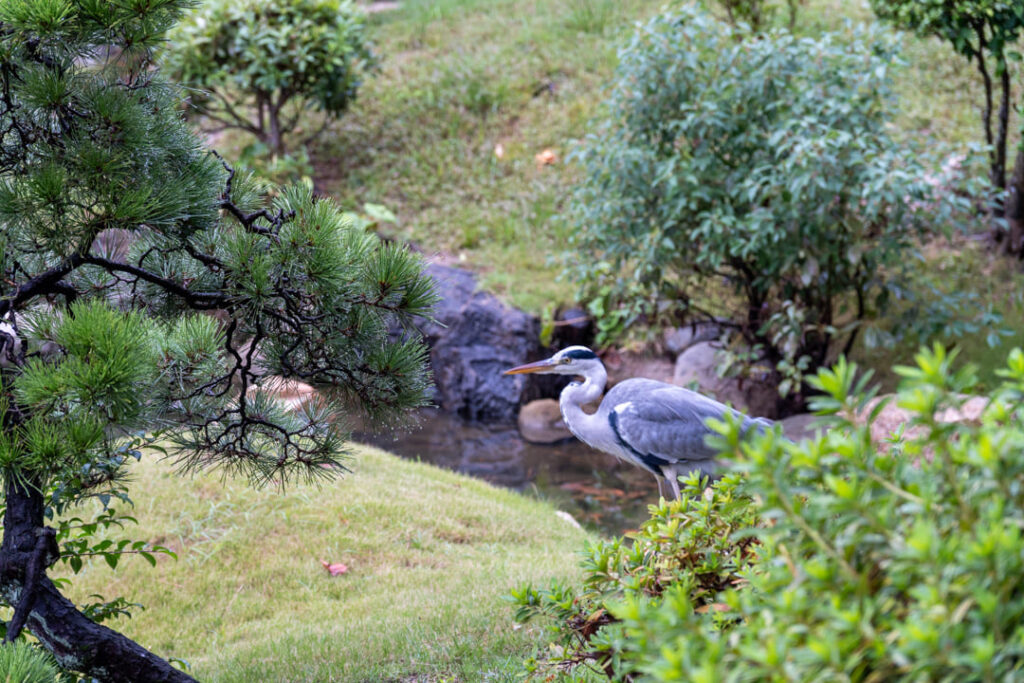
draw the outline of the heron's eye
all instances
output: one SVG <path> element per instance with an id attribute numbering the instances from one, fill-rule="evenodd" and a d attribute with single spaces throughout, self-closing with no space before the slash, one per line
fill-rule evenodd
<path id="1" fill-rule="evenodd" d="M 570 363 L 572 359 L 568 357 L 566 357 L 560 360 L 560 362 L 563 364 L 568 364 Z"/>

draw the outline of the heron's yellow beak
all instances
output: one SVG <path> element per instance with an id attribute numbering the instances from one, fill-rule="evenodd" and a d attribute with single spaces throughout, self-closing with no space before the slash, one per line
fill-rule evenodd
<path id="1" fill-rule="evenodd" d="M 504 375 L 520 374 L 541 372 L 557 364 L 548 359 L 543 360 L 515 367 L 511 369 L 504 371 Z"/>

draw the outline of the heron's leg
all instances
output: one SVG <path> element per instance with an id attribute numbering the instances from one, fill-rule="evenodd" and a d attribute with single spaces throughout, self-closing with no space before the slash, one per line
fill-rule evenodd
<path id="1" fill-rule="evenodd" d="M 670 467 L 665 469 L 667 479 L 671 487 L 676 501 L 681 500 L 681 494 L 678 479 L 678 474 L 674 467 Z"/>
<path id="2" fill-rule="evenodd" d="M 662 485 L 662 478 L 656 476 L 656 481 L 658 485 L 659 497 L 659 499 L 664 498 L 663 490 Z"/>

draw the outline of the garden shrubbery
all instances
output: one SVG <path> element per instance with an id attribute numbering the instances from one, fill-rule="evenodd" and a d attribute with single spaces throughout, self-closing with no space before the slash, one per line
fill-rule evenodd
<path id="1" fill-rule="evenodd" d="M 854 366 L 843 363 L 811 379 L 823 395 L 814 405 L 830 427 L 795 445 L 774 431 L 741 446 L 738 424 L 719 424 L 718 446 L 735 459 L 745 476 L 728 475 L 705 491 L 692 479 L 683 501 L 652 508 L 652 518 L 627 547 L 621 539 L 586 549 L 583 588 L 524 589 L 515 595 L 521 619 L 543 614 L 553 618 L 559 642 L 546 657 L 529 665 L 535 671 L 581 673 L 580 664 L 616 680 L 704 681 L 823 680 L 884 681 L 951 680 L 1016 680 L 1024 667 L 1024 353 L 1015 349 L 1001 374 L 1003 381 L 976 422 L 949 420 L 977 379 L 971 366 L 953 369 L 953 357 L 937 347 L 919 352 L 916 366 L 898 369 L 905 379 L 894 401 L 913 416 L 909 424 L 884 444 L 871 443 L 870 425 L 880 410 Z"/>
<path id="2" fill-rule="evenodd" d="M 639 28 L 624 50 L 604 118 L 575 152 L 586 176 L 575 196 L 569 217 L 574 229 L 566 276 L 582 285 L 580 294 L 598 320 L 600 344 L 616 339 L 641 322 L 656 324 L 711 317 L 727 328 L 746 367 L 759 367 L 790 403 L 784 412 L 801 407 L 805 399 L 804 377 L 850 349 L 862 323 L 887 309 L 893 283 L 900 279 L 921 238 L 952 221 L 965 205 L 952 191 L 936 192 L 922 154 L 890 136 L 889 119 L 894 106 L 888 73 L 897 48 L 891 36 L 863 29 L 850 35 L 800 39 L 782 31 L 756 37 L 724 25 L 698 9 L 687 7 L 661 14 Z"/>
<path id="3" fill-rule="evenodd" d="M 327 122 L 341 115 L 353 101 L 364 75 L 376 62 L 365 31 L 365 16 L 350 0 L 221 0 L 207 3 L 189 16 L 171 32 L 165 66 L 174 79 L 199 89 L 192 97 L 193 106 L 222 127 L 242 129 L 252 134 L 275 155 L 285 155 L 287 138 L 295 133 L 300 116 L 310 107 L 324 112 Z M 320 132 L 304 132 L 306 141 Z"/>

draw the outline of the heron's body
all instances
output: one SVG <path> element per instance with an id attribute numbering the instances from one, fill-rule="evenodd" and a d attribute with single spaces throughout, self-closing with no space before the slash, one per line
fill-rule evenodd
<path id="1" fill-rule="evenodd" d="M 716 452 L 705 444 L 705 437 L 712 433 L 705 421 L 710 418 L 721 419 L 727 412 L 742 420 L 742 430 L 763 429 L 772 424 L 768 420 L 750 418 L 727 406 L 694 391 L 655 380 L 636 378 L 618 383 L 607 393 L 594 414 L 585 413 L 581 407 L 600 398 L 607 382 L 607 373 L 597 356 L 584 347 L 568 347 L 547 360 L 512 369 L 507 373 L 535 372 L 578 375 L 584 380 L 571 382 L 561 393 L 560 410 L 569 429 L 578 438 L 592 447 L 643 468 L 657 477 L 667 479 L 675 496 L 679 498 L 678 476 L 696 470 L 713 477 L 720 466 L 715 459 Z"/>

